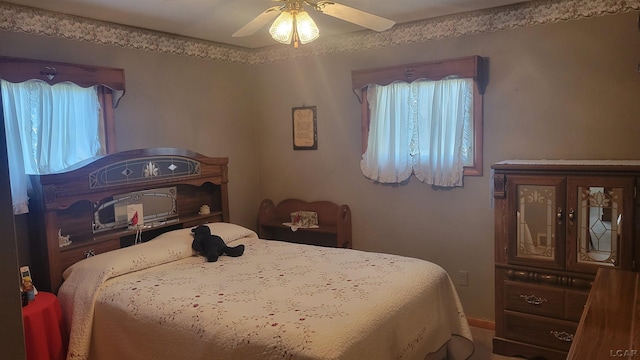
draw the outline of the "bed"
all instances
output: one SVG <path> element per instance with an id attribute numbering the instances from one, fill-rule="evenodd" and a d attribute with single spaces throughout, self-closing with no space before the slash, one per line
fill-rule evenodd
<path id="1" fill-rule="evenodd" d="M 194 256 L 190 246 L 192 239 L 189 229 L 171 231 L 145 243 L 99 255 L 75 264 L 65 271 L 65 280 L 58 294 L 64 313 L 71 325 L 70 359 L 424 359 L 427 354 L 435 353 L 454 336 L 471 340 L 465 316 L 449 277 L 441 267 L 428 262 L 406 257 L 259 239 L 253 231 L 228 223 L 213 223 L 208 226 L 230 245 L 245 244 L 245 253 L 238 258 L 222 256 L 217 262 L 208 262 L 201 256 Z M 454 341 L 449 349 L 453 359 L 459 349 L 462 360 L 469 355 L 471 347 L 463 341 Z"/>
<path id="2" fill-rule="evenodd" d="M 177 185 L 178 205 L 185 203 L 179 197 L 187 193 L 187 205 L 179 206 L 173 225 L 168 227 L 161 221 L 153 221 L 159 227 L 143 230 L 155 236 L 134 244 L 125 243 L 132 236 L 127 229 L 100 232 L 90 241 L 120 238 L 121 246 L 59 268 L 63 278 L 57 294 L 70 335 L 68 359 L 110 360 L 115 359 L 310 359 L 467 359 L 473 353 L 473 343 L 466 317 L 450 278 L 440 266 L 423 260 L 393 255 L 260 239 L 253 230 L 228 222 L 226 162 L 222 161 L 224 180 L 211 188 L 206 179 L 193 180 L 201 174 L 191 174 L 184 178 L 143 179 L 126 185 L 128 191 Z M 203 222 L 230 246 L 244 244 L 245 250 L 241 257 L 222 256 L 215 262 L 208 262 L 191 249 L 191 227 Z M 201 199 L 207 199 L 211 209 L 223 209 L 223 215 L 198 217 L 197 211 Z M 128 154 L 101 161 L 99 168 L 108 167 L 127 161 Z M 180 159 L 201 161 L 197 168 L 211 162 L 206 157 L 180 152 Z M 152 159 L 136 151 L 134 159 L 150 165 Z M 74 205 L 69 203 L 60 209 L 50 206 L 49 211 L 66 211 Z M 122 184 L 108 191 L 122 193 Z M 83 195 L 76 190 L 73 197 L 90 196 L 90 191 Z M 55 191 L 49 191 L 49 199 L 56 199 Z M 188 192 L 180 187 L 185 182 L 189 183 Z M 211 189 L 218 193 L 212 197 L 206 193 Z M 153 159 L 158 160 L 158 152 L 152 151 Z M 85 174 L 79 169 L 71 176 Z M 55 224 L 65 229 L 64 221 Z M 50 216 L 58 220 L 66 217 Z"/>

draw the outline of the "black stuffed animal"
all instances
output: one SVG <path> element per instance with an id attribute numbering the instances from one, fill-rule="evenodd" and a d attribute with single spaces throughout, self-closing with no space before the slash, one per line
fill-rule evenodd
<path id="1" fill-rule="evenodd" d="M 208 262 L 213 262 L 217 261 L 218 257 L 224 254 L 234 257 L 238 257 L 242 255 L 244 251 L 244 245 L 241 244 L 234 247 L 230 247 L 226 245 L 223 239 L 216 235 L 212 235 L 208 226 L 204 225 L 200 225 L 191 230 L 194 236 L 194 239 L 192 243 L 192 249 L 200 254 L 205 256 Z"/>

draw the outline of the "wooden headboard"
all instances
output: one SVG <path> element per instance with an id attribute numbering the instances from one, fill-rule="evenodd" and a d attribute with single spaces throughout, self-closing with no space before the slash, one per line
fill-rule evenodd
<path id="1" fill-rule="evenodd" d="M 30 230 L 31 269 L 36 288 L 56 293 L 61 284 L 63 271 L 72 264 L 90 256 L 134 244 L 138 241 L 146 241 L 166 231 L 195 226 L 203 223 L 229 221 L 228 195 L 228 157 L 208 157 L 188 150 L 168 148 L 155 148 L 126 151 L 92 159 L 61 173 L 31 176 L 33 191 L 30 200 L 29 226 Z M 123 208 L 126 216 L 127 203 L 144 203 L 143 199 L 151 198 L 159 193 L 170 207 L 148 215 L 149 209 L 167 207 L 150 202 L 143 206 L 144 219 L 151 215 L 158 215 L 138 229 L 129 227 L 126 219 L 122 222 Z M 205 204 L 211 210 L 207 213 L 201 213 L 200 208 Z M 72 243 L 61 246 L 66 238 Z"/>

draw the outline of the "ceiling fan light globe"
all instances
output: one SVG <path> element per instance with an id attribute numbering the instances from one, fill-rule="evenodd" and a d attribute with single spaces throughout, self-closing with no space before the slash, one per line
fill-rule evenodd
<path id="1" fill-rule="evenodd" d="M 313 20 L 306 11 L 301 11 L 295 16 L 296 22 L 296 29 L 301 43 L 305 44 L 315 40 L 319 37 L 319 30 L 317 26 Z"/>
<path id="2" fill-rule="evenodd" d="M 294 19 L 293 15 L 289 12 L 283 11 L 276 19 L 270 27 L 269 31 L 273 39 L 281 43 L 286 44 L 290 44 L 293 36 L 293 23 Z"/>

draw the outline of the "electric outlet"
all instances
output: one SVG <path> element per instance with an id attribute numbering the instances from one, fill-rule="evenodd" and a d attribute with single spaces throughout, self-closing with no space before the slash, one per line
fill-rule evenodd
<path id="1" fill-rule="evenodd" d="M 468 272 L 466 271 L 461 270 L 458 274 L 458 282 L 457 282 L 459 286 L 464 286 L 464 287 L 468 286 Z"/>

